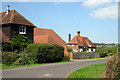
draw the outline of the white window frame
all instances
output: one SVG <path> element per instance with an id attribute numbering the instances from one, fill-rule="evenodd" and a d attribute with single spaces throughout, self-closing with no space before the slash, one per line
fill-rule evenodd
<path id="1" fill-rule="evenodd" d="M 26 26 L 20 26 L 19 29 L 19 34 L 26 34 Z M 22 32 L 21 30 L 22 28 Z"/>

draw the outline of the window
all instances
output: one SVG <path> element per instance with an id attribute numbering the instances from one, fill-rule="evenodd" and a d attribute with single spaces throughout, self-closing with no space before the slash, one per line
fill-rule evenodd
<path id="1" fill-rule="evenodd" d="M 26 34 L 26 26 L 20 26 L 19 29 L 19 34 Z"/>

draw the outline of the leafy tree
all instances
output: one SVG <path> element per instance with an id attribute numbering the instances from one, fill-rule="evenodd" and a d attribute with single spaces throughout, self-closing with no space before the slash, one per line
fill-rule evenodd
<path id="1" fill-rule="evenodd" d="M 2 42 L 2 51 L 13 51 L 20 52 L 18 51 L 25 49 L 23 48 L 27 47 L 28 44 L 32 43 L 34 43 L 27 38 L 27 37 L 20 34 L 16 34 L 16 32 L 15 32 L 12 37 L 11 41 L 9 42 Z"/>
<path id="2" fill-rule="evenodd" d="M 32 43 L 32 41 L 30 41 L 27 37 L 20 34 L 18 34 L 14 33 L 14 34 L 11 41 L 12 50 L 18 50 L 19 51 L 25 48 L 25 46 L 26 48 L 28 44 Z"/>

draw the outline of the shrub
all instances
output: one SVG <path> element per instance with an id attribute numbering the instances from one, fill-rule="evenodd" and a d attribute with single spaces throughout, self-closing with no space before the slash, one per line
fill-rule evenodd
<path id="1" fill-rule="evenodd" d="M 10 42 L 2 42 L 2 51 L 12 51 L 12 48 Z"/>
<path id="2" fill-rule="evenodd" d="M 28 38 L 20 34 L 13 33 L 15 34 L 12 36 L 12 38 L 11 42 L 2 42 L 2 51 L 13 51 L 13 53 L 16 49 L 19 53 L 19 51 L 25 48 L 28 44 L 32 43 L 32 41 L 28 40 Z"/>
<path id="3" fill-rule="evenodd" d="M 25 48 L 25 46 L 26 48 L 28 44 L 32 43 L 32 41 L 28 40 L 28 38 L 27 37 L 20 34 L 13 33 L 15 34 L 12 36 L 11 44 L 12 48 L 12 50 L 18 50 L 19 51 Z"/>
<path id="4" fill-rule="evenodd" d="M 65 55 L 62 60 L 63 61 L 70 61 L 70 57 Z"/>
<path id="5" fill-rule="evenodd" d="M 19 55 L 17 53 L 13 52 L 3 52 L 2 55 L 2 64 L 4 64 L 10 66 L 12 64 L 18 59 Z"/>
<path id="6" fill-rule="evenodd" d="M 30 62 L 26 54 L 24 53 L 20 53 L 20 58 L 17 59 L 13 64 L 14 66 L 19 65 L 23 65 L 30 64 Z"/>
<path id="7" fill-rule="evenodd" d="M 105 78 L 111 78 L 111 79 L 112 80 L 112 78 L 118 78 L 120 79 L 120 57 L 119 59 L 120 56 L 117 54 L 116 54 L 111 57 L 110 58 L 108 62 L 107 61 L 106 70 Z"/>
<path id="8" fill-rule="evenodd" d="M 62 60 L 64 56 L 64 48 L 60 46 L 52 44 L 44 44 L 37 43 L 33 44 L 29 44 L 26 49 L 26 51 L 28 54 L 28 56 L 29 60 L 30 60 L 35 63 L 42 63 L 57 62 L 62 61 Z"/>
<path id="9" fill-rule="evenodd" d="M 100 53 L 100 58 L 103 58 L 107 56 L 107 53 Z"/>

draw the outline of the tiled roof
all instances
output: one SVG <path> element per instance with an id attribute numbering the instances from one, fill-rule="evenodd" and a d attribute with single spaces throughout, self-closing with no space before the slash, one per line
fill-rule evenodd
<path id="1" fill-rule="evenodd" d="M 8 37 L 0 30 L 0 35 L 1 33 L 0 37 L 2 37 L 2 41 L 8 42 L 9 41 L 10 41 Z"/>
<path id="2" fill-rule="evenodd" d="M 55 44 L 62 46 L 67 46 L 65 41 L 55 32 L 51 29 L 46 29 L 38 28 L 34 28 L 34 42 L 37 43 L 42 43 Z"/>
<path id="3" fill-rule="evenodd" d="M 6 16 L 6 12 L 8 11 L 1 12 L 0 15 L 0 20 L 2 20 L 2 24 L 9 24 L 7 23 L 19 24 L 32 26 L 36 26 L 33 24 L 23 16 L 20 14 L 15 10 L 10 10 L 10 11 Z"/>
<path id="4" fill-rule="evenodd" d="M 81 47 L 95 47 L 95 45 L 87 38 L 89 37 L 78 36 L 74 36 L 76 37 L 72 37 L 74 38 L 66 44 L 68 44 L 73 45 L 71 44 L 75 44 Z M 92 46 L 89 46 L 90 45 Z"/>

